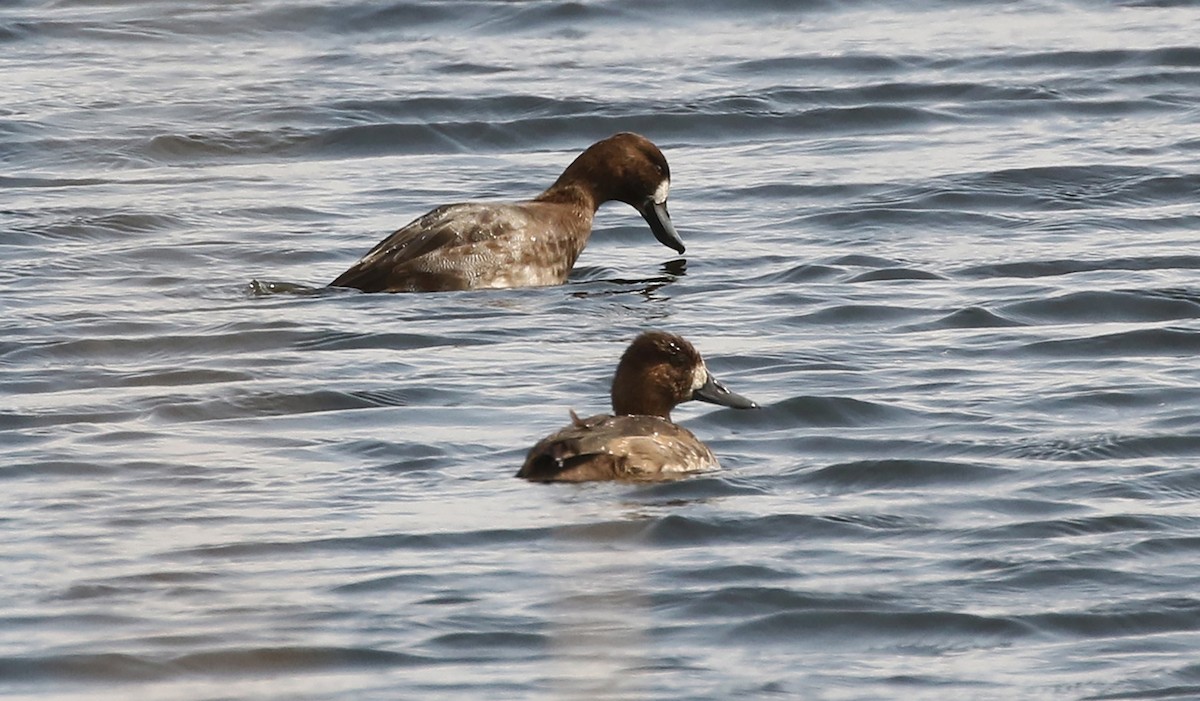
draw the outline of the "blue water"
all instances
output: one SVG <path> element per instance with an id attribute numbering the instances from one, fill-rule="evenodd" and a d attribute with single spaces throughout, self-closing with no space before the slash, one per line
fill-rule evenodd
<path id="1" fill-rule="evenodd" d="M 1200 10 L 1188 2 L 747 2 L 213 2 L 21 0 L 0 5 L 0 504 L 0 695 L 44 699 L 1167 699 L 1200 697 L 1200 251 Z M 608 204 L 567 286 L 418 296 L 319 290 L 386 234 L 439 203 L 536 195 L 586 145 L 622 129 L 643 133 L 662 147 L 673 172 L 671 215 L 689 250 L 683 259 L 656 243 L 632 208 Z M 693 340 L 726 385 L 763 405 L 756 413 L 686 405 L 675 416 L 711 445 L 725 471 L 666 484 L 531 485 L 512 478 L 528 446 L 578 412 L 602 412 L 615 360 L 634 334 L 664 328 Z"/>

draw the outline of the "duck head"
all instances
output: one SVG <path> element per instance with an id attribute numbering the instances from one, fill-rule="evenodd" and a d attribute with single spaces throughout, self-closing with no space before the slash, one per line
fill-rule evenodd
<path id="1" fill-rule="evenodd" d="M 544 198 L 558 190 L 580 188 L 590 192 L 594 209 L 608 201 L 619 201 L 633 206 L 643 217 L 659 242 L 681 254 L 685 252 L 685 247 L 671 221 L 667 207 L 667 200 L 670 189 L 670 171 L 666 159 L 658 148 L 646 138 L 634 133 L 622 132 L 595 143 L 576 158 L 543 196 Z"/>
<path id="2" fill-rule="evenodd" d="M 670 420 L 670 411 L 679 404 L 693 399 L 740 409 L 758 408 L 754 402 L 729 390 L 710 373 L 698 351 L 687 341 L 678 335 L 657 331 L 649 331 L 638 336 L 625 351 L 618 365 L 612 384 L 612 407 L 616 415 L 651 415 Z"/>

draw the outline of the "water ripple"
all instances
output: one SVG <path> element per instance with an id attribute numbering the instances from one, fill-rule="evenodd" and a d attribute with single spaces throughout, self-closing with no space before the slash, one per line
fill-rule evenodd
<path id="1" fill-rule="evenodd" d="M 1196 110 L 1200 95 L 1194 8 L 1184 2 L 832 3 L 825 0 L 723 2 L 226 2 L 19 0 L 0 7 L 0 63 L 8 88 L 0 116 L 3 313 L 0 317 L 0 442 L 5 446 L 0 694 L 42 698 L 579 699 L 874 698 L 1185 698 L 1200 686 L 1197 589 L 1198 336 Z M 423 295 L 370 295 L 323 286 L 387 233 L 441 202 L 524 198 L 540 192 L 590 142 L 630 129 L 659 143 L 671 166 L 671 214 L 689 250 L 681 257 L 656 244 L 634 208 L 606 204 L 566 286 Z M 629 339 L 647 328 L 669 328 L 696 342 L 716 376 L 762 405 L 744 413 L 691 401 L 674 413 L 717 453 L 724 470 L 658 484 L 529 485 L 513 477 L 527 447 L 576 411 L 605 411 L 613 369 Z"/>

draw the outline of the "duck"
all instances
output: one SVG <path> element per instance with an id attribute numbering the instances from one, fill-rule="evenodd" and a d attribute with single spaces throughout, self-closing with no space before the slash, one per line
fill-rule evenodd
<path id="1" fill-rule="evenodd" d="M 702 357 L 692 344 L 679 335 L 661 331 L 647 331 L 635 338 L 622 355 L 611 384 L 612 413 L 581 418 L 572 410 L 570 424 L 533 445 L 516 477 L 536 482 L 577 482 L 607 480 L 650 481 L 677 478 L 689 473 L 720 468 L 713 452 L 689 430 L 672 422 L 670 412 L 679 404 L 693 399 L 738 409 L 753 409 L 759 406 L 751 400 L 729 390 L 709 372 Z"/>
<path id="2" fill-rule="evenodd" d="M 428 292 L 558 285 L 564 283 L 591 235 L 594 213 L 606 202 L 617 201 L 631 205 L 642 215 L 657 241 L 683 255 L 686 249 L 672 222 L 666 205 L 671 183 L 669 165 L 658 147 L 641 135 L 623 131 L 593 144 L 572 161 L 552 185 L 531 200 L 513 203 L 466 202 L 439 206 L 391 234 L 330 283 L 330 287 L 354 288 L 364 292 Z"/>

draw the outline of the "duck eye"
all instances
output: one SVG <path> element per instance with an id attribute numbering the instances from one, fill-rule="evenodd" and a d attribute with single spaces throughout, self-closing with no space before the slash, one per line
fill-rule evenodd
<path id="1" fill-rule="evenodd" d="M 675 342 L 670 342 L 667 346 L 669 361 L 673 366 L 682 367 L 686 367 L 690 365 L 690 359 L 679 344 Z"/>

